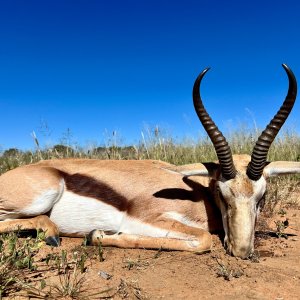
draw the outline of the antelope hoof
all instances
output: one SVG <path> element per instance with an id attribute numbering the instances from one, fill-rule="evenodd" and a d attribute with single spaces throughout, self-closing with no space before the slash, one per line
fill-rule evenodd
<path id="1" fill-rule="evenodd" d="M 93 244 L 93 237 L 94 233 L 98 230 L 95 230 L 95 229 L 91 231 L 86 237 L 86 245 L 88 246 L 92 246 Z"/>
<path id="2" fill-rule="evenodd" d="M 89 246 L 98 245 L 99 243 L 96 242 L 102 239 L 105 234 L 104 231 L 100 230 L 94 229 L 87 235 L 86 240 L 86 245 Z"/>
<path id="3" fill-rule="evenodd" d="M 113 235 L 117 233 L 112 231 L 106 231 L 100 230 L 94 229 L 96 230 L 92 230 L 86 237 L 86 245 L 88 246 L 99 245 L 99 244 L 104 237 L 108 235 Z"/>
<path id="4" fill-rule="evenodd" d="M 50 236 L 46 238 L 45 241 L 47 245 L 51 246 L 56 247 L 60 246 L 60 240 L 59 236 Z"/>

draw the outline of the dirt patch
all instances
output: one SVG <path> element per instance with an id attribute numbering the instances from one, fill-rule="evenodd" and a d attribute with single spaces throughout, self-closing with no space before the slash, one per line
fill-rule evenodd
<path id="1" fill-rule="evenodd" d="M 256 237 L 256 253 L 250 260 L 242 260 L 227 255 L 218 236 L 214 236 L 214 246 L 212 252 L 201 255 L 184 252 L 171 252 L 147 250 L 87 247 L 81 247 L 82 239 L 63 238 L 61 247 L 53 249 L 46 246 L 41 249 L 35 258 L 39 267 L 25 276 L 27 286 L 23 286 L 22 290 L 8 298 L 18 299 L 27 298 L 60 298 L 97 299 L 101 297 L 117 299 L 262 299 L 300 299 L 300 210 L 290 209 L 267 219 L 262 216 Z M 73 287 L 73 293 L 62 291 L 68 287 Z M 65 262 L 60 258 L 65 255 Z M 285 226 L 280 228 L 277 224 Z"/>

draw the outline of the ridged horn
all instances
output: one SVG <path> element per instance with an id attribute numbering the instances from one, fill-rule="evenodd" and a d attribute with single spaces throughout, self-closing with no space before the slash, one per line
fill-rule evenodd
<path id="1" fill-rule="evenodd" d="M 286 72 L 289 80 L 289 87 L 287 95 L 282 105 L 277 113 L 266 128 L 262 133 L 258 139 L 252 153 L 251 157 L 251 161 L 247 168 L 247 174 L 250 179 L 257 181 L 262 175 L 267 159 L 268 152 L 271 145 L 282 126 L 285 122 L 293 107 L 296 99 L 297 91 L 297 82 L 295 77 L 293 73 L 287 65 L 283 64 L 282 65 Z"/>
<path id="2" fill-rule="evenodd" d="M 221 168 L 222 175 L 226 180 L 233 179 L 236 175 L 236 170 L 233 162 L 231 150 L 225 138 L 222 133 L 215 124 L 207 112 L 203 104 L 200 94 L 200 85 L 202 79 L 206 73 L 210 68 L 205 68 L 199 75 L 196 80 L 194 84 L 193 91 L 193 99 L 195 110 L 203 126 L 211 140 L 214 146 Z"/>

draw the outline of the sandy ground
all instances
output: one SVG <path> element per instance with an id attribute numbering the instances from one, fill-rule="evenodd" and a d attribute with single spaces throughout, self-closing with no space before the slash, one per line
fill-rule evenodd
<path id="1" fill-rule="evenodd" d="M 256 234 L 256 254 L 251 260 L 242 260 L 227 255 L 218 236 L 214 236 L 214 246 L 212 252 L 200 255 L 185 252 L 126 249 L 120 249 L 109 247 L 103 249 L 104 262 L 99 261 L 98 249 L 94 247 L 85 247 L 88 258 L 85 263 L 86 271 L 83 275 L 78 271 L 77 281 L 82 278 L 83 282 L 78 292 L 72 296 L 81 299 L 100 299 L 100 295 L 109 299 L 249 299 L 300 299 L 300 210 L 290 209 L 283 215 L 276 214 L 271 220 L 261 216 L 259 229 L 263 231 Z M 39 272 L 32 273 L 27 279 L 29 284 L 39 287 L 42 279 L 46 282 L 47 286 L 58 286 L 67 279 L 55 269 L 49 270 L 46 266 L 44 258 L 48 254 L 61 253 L 63 248 L 69 253 L 73 253 L 77 248 L 80 254 L 82 239 L 63 238 L 61 247 L 54 249 L 44 246 L 36 258 L 39 263 Z M 277 231 L 275 221 L 286 221 L 290 222 L 284 232 L 290 235 L 278 237 L 269 233 L 268 230 Z M 51 294 L 53 298 L 59 298 L 59 294 L 54 288 Z M 74 269 L 69 272 L 72 284 Z M 45 298 L 45 294 L 40 294 L 40 298 Z M 110 290 L 101 294 L 100 292 L 108 289 Z M 13 299 L 12 294 L 8 299 Z M 73 297 L 65 297 L 66 300 Z"/>

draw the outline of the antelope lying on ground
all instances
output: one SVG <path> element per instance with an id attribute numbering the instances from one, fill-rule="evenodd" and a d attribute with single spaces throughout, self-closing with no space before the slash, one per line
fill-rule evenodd
<path id="1" fill-rule="evenodd" d="M 292 72 L 287 66 L 283 65 L 289 79 L 289 90 L 283 105 L 259 138 L 254 148 L 251 158 L 247 155 L 232 155 L 226 140 L 214 123 L 203 106 L 199 91 L 201 81 L 208 69 L 204 70 L 196 79 L 193 90 L 193 98 L 196 111 L 215 148 L 220 163 L 205 163 L 178 167 L 159 161 L 119 161 L 76 159 L 51 160 L 17 168 L 6 173 L 0 177 L 0 233 L 21 229 L 41 229 L 45 231 L 47 244 L 59 246 L 59 235 L 83 237 L 89 233 L 89 240 L 92 245 L 98 244 L 100 239 L 103 245 L 133 248 L 158 248 L 202 252 L 210 250 L 212 245 L 210 232 L 224 228 L 225 234 L 225 246 L 230 254 L 244 258 L 248 257 L 253 252 L 255 224 L 261 201 L 266 190 L 266 178 L 283 174 L 300 173 L 300 162 L 266 162 L 268 149 L 292 109 L 296 98 L 297 88 L 296 80 Z"/>

